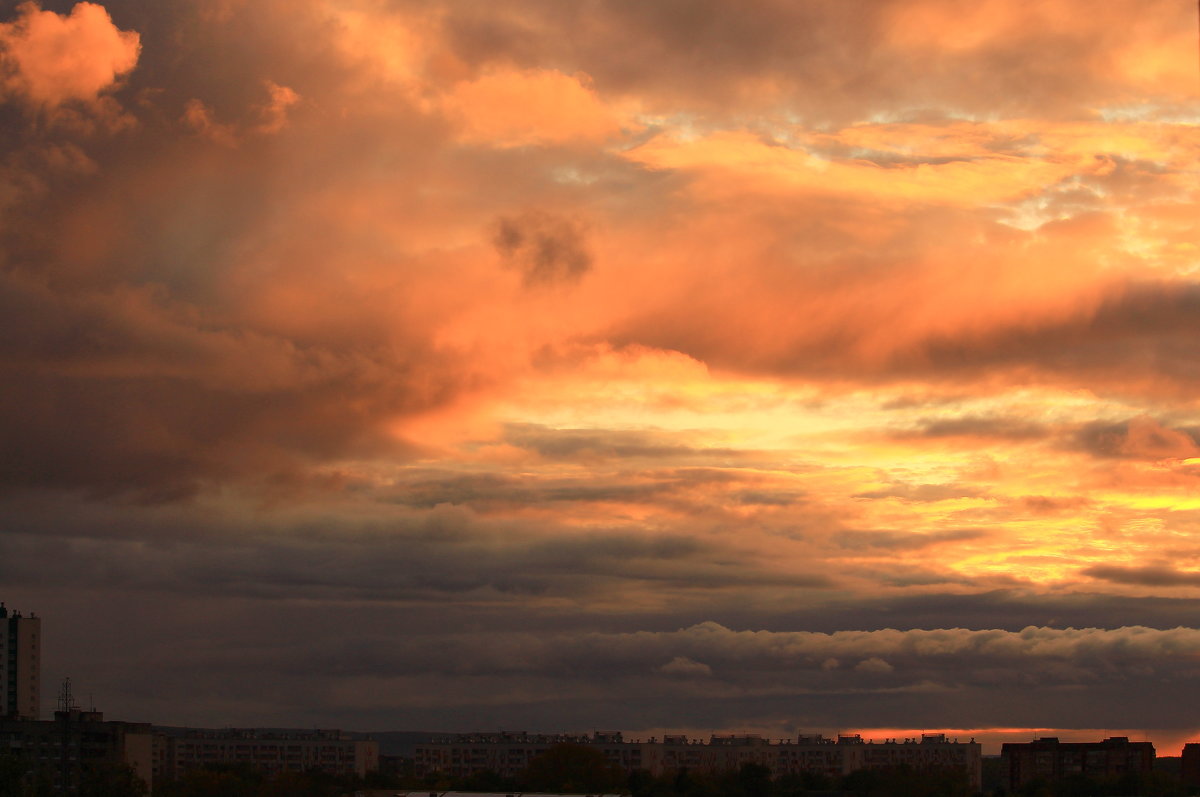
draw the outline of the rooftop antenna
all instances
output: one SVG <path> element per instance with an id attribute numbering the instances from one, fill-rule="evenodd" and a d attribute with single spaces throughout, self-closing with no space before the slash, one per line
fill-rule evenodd
<path id="1" fill-rule="evenodd" d="M 64 712 L 70 712 L 77 708 L 73 698 L 70 678 L 67 677 L 63 679 L 58 698 L 59 711 Z"/>

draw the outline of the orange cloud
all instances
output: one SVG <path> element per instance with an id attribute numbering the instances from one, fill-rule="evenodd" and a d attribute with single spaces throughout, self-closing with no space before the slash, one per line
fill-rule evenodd
<path id="1" fill-rule="evenodd" d="M 1111 88 L 1135 88 L 1143 92 L 1187 94 L 1195 89 L 1195 7 L 1183 2 L 1114 0 L 1100 5 L 1086 5 L 1070 0 L 1051 0 L 1029 4 L 992 0 L 968 3 L 943 0 L 914 0 L 890 4 L 882 14 L 887 41 L 901 49 L 945 54 L 955 58 L 980 57 L 995 53 L 1024 51 L 1027 57 L 1044 65 L 1055 63 L 1072 70 L 1054 79 L 1061 79 L 1074 75 L 1080 85 L 1095 79 L 1117 84 Z"/>
<path id="2" fill-rule="evenodd" d="M 268 101 L 256 109 L 261 120 L 258 124 L 247 127 L 217 121 L 212 109 L 201 100 L 193 98 L 186 103 L 181 120 L 199 136 L 225 147 L 237 147 L 246 131 L 269 136 L 278 133 L 289 126 L 288 110 L 300 101 L 300 96 L 292 89 L 268 80 L 264 84 L 269 96 Z"/>
<path id="3" fill-rule="evenodd" d="M 186 103 L 182 120 L 199 135 L 223 146 L 237 146 L 237 135 L 232 125 L 219 123 L 214 119 L 212 110 L 199 99 L 193 98 Z"/>
<path id="4" fill-rule="evenodd" d="M 564 144 L 574 142 L 599 143 L 619 132 L 621 126 L 618 115 L 598 98 L 585 75 L 566 75 L 556 70 L 491 71 L 474 80 L 458 84 L 446 97 L 445 109 L 460 124 L 463 138 L 471 143 L 502 147 Z"/>
<path id="5" fill-rule="evenodd" d="M 257 128 L 258 132 L 269 134 L 277 133 L 286 127 L 288 123 L 287 113 L 290 108 L 300 101 L 300 96 L 292 89 L 268 80 L 266 86 L 270 96 L 268 103 L 261 107 L 261 113 L 263 120 Z"/>
<path id="6" fill-rule="evenodd" d="M 137 32 L 119 30 L 103 7 L 89 2 L 79 2 L 67 16 L 41 10 L 35 2 L 25 2 L 18 7 L 18 19 L 0 26 L 0 56 L 5 70 L 3 85 L 6 92 L 49 110 L 71 101 L 94 102 L 137 65 L 140 49 L 140 38 Z"/>

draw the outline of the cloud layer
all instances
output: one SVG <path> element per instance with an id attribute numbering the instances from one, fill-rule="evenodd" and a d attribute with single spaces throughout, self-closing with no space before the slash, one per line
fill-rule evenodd
<path id="1" fill-rule="evenodd" d="M 497 2 L 49 2 L 10 6 L 0 22 L 0 113 L 9 144 L 0 160 L 0 577 L 8 604 L 47 616 L 49 680 L 70 672 L 114 716 L 182 723 L 444 728 L 827 730 L 874 728 L 1157 728 L 1188 736 L 1200 563 L 1200 419 L 1196 339 L 1200 309 L 1194 7 L 1177 0 L 963 4 L 949 0 L 776 3 Z M 128 660 L 97 643 L 100 606 L 123 615 Z"/>

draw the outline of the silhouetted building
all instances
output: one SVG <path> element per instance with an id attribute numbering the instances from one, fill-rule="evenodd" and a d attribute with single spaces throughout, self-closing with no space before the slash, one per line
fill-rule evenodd
<path id="1" fill-rule="evenodd" d="M 0 752 L 11 754 L 24 763 L 31 779 L 45 779 L 59 792 L 76 790 L 90 767 L 127 766 L 150 787 L 153 781 L 152 751 L 153 735 L 150 724 L 113 721 L 105 721 L 101 712 L 70 709 L 56 712 L 54 720 L 0 719 Z"/>
<path id="2" fill-rule="evenodd" d="M 1186 786 L 1200 786 L 1200 743 L 1186 743 L 1183 748 L 1180 759 L 1180 774 L 1181 782 Z"/>
<path id="3" fill-rule="evenodd" d="M 625 741 L 619 732 L 598 732 L 592 736 L 513 733 L 459 734 L 416 746 L 414 759 L 416 775 L 422 776 L 438 772 L 457 778 L 488 771 L 507 777 L 517 776 L 533 759 L 555 745 L 566 743 L 586 745 L 602 752 L 609 761 L 628 773 L 642 769 L 656 775 L 684 770 L 713 774 L 736 770 L 745 764 L 757 764 L 770 770 L 772 777 L 810 772 L 838 777 L 863 769 L 886 770 L 904 768 L 915 771 L 960 773 L 974 791 L 981 787 L 981 746 L 973 741 L 965 743 L 947 740 L 943 734 L 924 734 L 920 739 L 880 742 L 865 741 L 857 735 L 829 739 L 819 735 L 772 741 L 757 735 L 714 735 L 706 742 L 675 734 L 643 741 Z"/>
<path id="4" fill-rule="evenodd" d="M 11 612 L 0 602 L 0 717 L 35 719 L 40 718 L 40 619 L 31 613 L 27 618 L 18 612 Z"/>
<path id="5" fill-rule="evenodd" d="M 213 764 L 243 764 L 265 774 L 316 770 L 338 776 L 362 776 L 379 768 L 378 742 L 370 740 L 356 740 L 338 730 L 315 730 L 158 728 L 155 736 L 154 759 L 156 776 L 165 779 L 177 778 L 189 770 Z"/>
<path id="6" fill-rule="evenodd" d="M 1151 742 L 1130 742 L 1127 737 L 1112 737 L 1100 742 L 1080 743 L 1065 743 L 1052 736 L 1026 743 L 1005 743 L 1002 748 L 1002 766 L 1007 773 L 1010 789 L 1015 790 L 1035 780 L 1054 782 L 1079 776 L 1097 780 L 1116 778 L 1131 772 L 1148 773 L 1153 769 L 1155 752 Z"/>

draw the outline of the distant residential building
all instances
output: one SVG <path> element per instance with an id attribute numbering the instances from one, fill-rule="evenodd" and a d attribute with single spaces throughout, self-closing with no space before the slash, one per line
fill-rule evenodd
<path id="1" fill-rule="evenodd" d="M 158 728 L 155 736 L 154 759 L 156 777 L 173 780 L 190 770 L 214 764 L 243 764 L 265 774 L 316 770 L 337 776 L 362 776 L 379 768 L 378 742 L 370 740 L 357 740 L 338 730 L 313 730 Z"/>
<path id="2" fill-rule="evenodd" d="M 769 769 L 773 777 L 810 772 L 839 776 L 863 769 L 888 770 L 902 767 L 921 772 L 942 771 L 961 772 L 969 786 L 977 791 L 981 786 L 981 746 L 973 741 L 965 743 L 947 740 L 943 734 L 930 734 L 904 741 L 872 742 L 855 735 L 829 739 L 819 735 L 774 741 L 755 735 L 714 735 L 706 742 L 675 734 L 643 741 L 626 741 L 620 732 L 598 732 L 591 736 L 512 733 L 458 734 L 415 747 L 415 771 L 419 777 L 437 772 L 460 778 L 487 771 L 514 778 L 524 770 L 534 758 L 560 743 L 584 744 L 603 753 L 608 760 L 626 772 L 644 770 L 656 775 L 684 770 L 700 773 L 719 773 L 738 769 L 745 764 L 756 764 Z"/>
<path id="3" fill-rule="evenodd" d="M 1180 766 L 1180 776 L 1183 786 L 1200 786 L 1200 743 L 1188 743 L 1182 748 Z"/>
<path id="4" fill-rule="evenodd" d="M 1002 766 L 1007 774 L 1010 788 L 1014 790 L 1035 780 L 1054 782 L 1078 776 L 1094 779 L 1112 779 L 1131 772 L 1148 773 L 1154 768 L 1155 750 L 1151 742 L 1130 742 L 1127 737 L 1112 737 L 1099 742 L 1061 742 L 1055 737 L 1046 737 L 1026 743 L 1005 743 L 1002 748 Z"/>
<path id="5" fill-rule="evenodd" d="M 944 734 L 922 734 L 921 738 L 905 742 L 865 743 L 859 742 L 857 748 L 860 756 L 857 761 L 851 756 L 844 766 L 849 766 L 851 771 L 858 769 L 877 770 L 889 770 L 903 767 L 919 772 L 947 772 L 962 771 L 967 773 L 968 782 L 976 792 L 981 788 L 982 774 L 981 745 L 973 742 L 963 743 L 948 740 Z"/>
<path id="6" fill-rule="evenodd" d="M 24 761 L 33 777 L 45 777 L 57 792 L 73 792 L 79 785 L 90 767 L 113 765 L 129 766 L 149 787 L 153 784 L 153 733 L 150 724 L 103 720 L 102 712 L 86 711 L 68 705 L 66 710 L 55 711 L 55 719 L 44 721 L 10 718 L 0 720 L 0 753 L 12 754 Z"/>
<path id="7" fill-rule="evenodd" d="M 0 602 L 0 718 L 23 718 L 36 720 L 40 718 L 40 619 L 34 615 L 24 616 L 19 612 L 11 612 Z"/>

